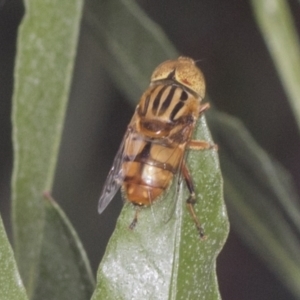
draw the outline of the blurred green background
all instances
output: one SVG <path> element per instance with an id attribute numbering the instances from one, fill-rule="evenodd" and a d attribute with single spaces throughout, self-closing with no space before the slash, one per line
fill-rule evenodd
<path id="1" fill-rule="evenodd" d="M 242 120 L 257 142 L 272 156 L 282 163 L 292 174 L 299 194 L 300 156 L 300 140 L 295 120 L 271 58 L 255 21 L 250 1 L 220 0 L 201 1 L 195 0 L 187 2 L 176 0 L 159 1 L 141 0 L 138 3 L 154 21 L 160 25 L 180 52 L 197 60 L 206 77 L 208 93 L 212 104 L 221 111 L 228 113 Z M 97 203 L 101 188 L 112 161 L 133 111 L 131 104 L 114 85 L 113 81 L 104 68 L 104 61 L 98 45 L 90 31 L 83 23 L 81 31 L 75 70 L 53 194 L 70 219 L 83 242 L 95 272 L 103 254 L 122 205 L 121 199 L 115 199 L 100 217 L 97 212 Z M 11 233 L 10 220 L 10 180 L 12 164 L 11 127 L 10 121 L 11 100 L 13 85 L 13 74 L 17 29 L 24 12 L 22 2 L 18 0 L 0 1 L 0 175 L 0 210 L 8 232 Z M 294 299 L 292 296 L 263 263 L 243 242 L 233 228 L 228 240 L 218 260 L 218 271 L 221 294 L 224 300 L 247 299 Z M 298 30 L 300 27 L 300 10 L 299 1 L 289 1 Z"/>

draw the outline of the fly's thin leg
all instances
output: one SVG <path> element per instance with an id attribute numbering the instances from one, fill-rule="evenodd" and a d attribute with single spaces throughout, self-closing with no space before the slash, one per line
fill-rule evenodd
<path id="1" fill-rule="evenodd" d="M 182 167 L 182 173 L 185 179 L 190 195 L 186 202 L 187 204 L 188 209 L 193 219 L 201 239 L 205 239 L 205 235 L 204 230 L 201 225 L 199 220 L 195 213 L 194 206 L 196 202 L 196 198 L 195 191 L 192 179 L 190 174 L 185 163 L 186 162 L 183 162 Z"/>
<path id="2" fill-rule="evenodd" d="M 190 193 L 190 196 L 187 200 L 187 205 L 190 213 L 195 223 L 197 229 L 199 233 L 201 239 L 205 239 L 205 235 L 204 230 L 201 225 L 195 213 L 194 206 L 196 202 L 196 198 L 195 191 L 192 179 L 188 169 L 185 163 L 186 162 L 183 162 L 182 167 L 182 173 L 185 179 L 188 189 Z M 206 141 L 202 140 L 190 140 L 187 146 L 189 149 L 194 150 L 208 150 L 213 149 L 218 150 L 218 146 L 216 144 L 212 144 Z M 203 105 L 200 109 L 200 113 L 204 111 L 209 108 L 209 104 L 208 103 Z"/>
<path id="3" fill-rule="evenodd" d="M 135 208 L 135 213 L 134 218 L 130 225 L 129 224 L 129 229 L 132 230 L 134 229 L 138 221 L 138 215 L 140 211 L 140 207 L 136 205 Z"/>
<path id="4" fill-rule="evenodd" d="M 213 149 L 218 150 L 218 146 L 214 144 L 212 144 L 206 141 L 202 140 L 190 140 L 187 146 L 188 146 L 189 149 L 196 150 L 206 150 Z M 210 108 L 210 104 L 209 103 L 205 103 L 201 105 L 199 109 L 199 116 L 201 116 L 206 110 Z"/>
<path id="5" fill-rule="evenodd" d="M 208 150 L 213 149 L 218 150 L 218 146 L 216 144 L 212 144 L 206 141 L 202 140 L 190 140 L 187 146 L 189 149 L 194 150 Z"/>
<path id="6" fill-rule="evenodd" d="M 210 108 L 210 104 L 209 103 L 205 103 L 201 105 L 199 110 L 199 114 L 201 117 L 202 113 L 203 113 L 208 109 Z"/>

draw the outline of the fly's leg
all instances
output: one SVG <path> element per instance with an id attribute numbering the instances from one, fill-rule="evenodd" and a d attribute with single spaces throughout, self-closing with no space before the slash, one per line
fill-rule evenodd
<path id="1" fill-rule="evenodd" d="M 135 213 L 134 218 L 130 225 L 129 224 L 129 229 L 132 230 L 134 229 L 138 221 L 138 217 L 140 210 L 140 206 L 136 205 L 135 206 Z"/>
<path id="2" fill-rule="evenodd" d="M 213 149 L 218 150 L 218 146 L 214 144 L 212 144 L 206 141 L 202 140 L 190 140 L 188 144 L 188 148 L 194 150 L 206 150 Z M 206 110 L 210 108 L 210 104 L 209 103 L 205 103 L 201 105 L 199 111 L 199 116 L 201 116 Z"/>
<path id="3" fill-rule="evenodd" d="M 206 141 L 202 140 L 190 140 L 187 147 L 192 150 L 208 150 L 213 149 L 218 150 L 218 146 L 216 144 L 212 144 Z"/>
<path id="4" fill-rule="evenodd" d="M 202 113 L 203 113 L 208 109 L 210 108 L 210 104 L 209 103 L 205 103 L 201 105 L 199 110 L 199 114 L 201 117 Z"/>
<path id="5" fill-rule="evenodd" d="M 203 227 L 202 226 L 198 218 L 195 213 L 194 206 L 196 202 L 196 198 L 194 185 L 190 174 L 185 162 L 183 162 L 181 171 L 184 178 L 186 182 L 190 195 L 186 202 L 187 204 L 188 209 L 193 219 L 200 237 L 201 239 L 205 239 L 206 238 Z M 213 149 L 218 150 L 218 146 L 216 145 L 203 140 L 190 140 L 187 145 L 187 148 L 193 150 L 208 150 Z M 210 107 L 209 103 L 204 103 L 206 104 L 201 105 L 199 111 L 199 116 L 200 116 Z"/>
<path id="6" fill-rule="evenodd" d="M 188 209 L 193 219 L 201 239 L 205 239 L 206 238 L 203 227 L 202 227 L 200 222 L 198 218 L 195 213 L 194 206 L 196 202 L 196 198 L 195 191 L 192 179 L 188 169 L 185 163 L 186 162 L 183 162 L 182 167 L 182 173 L 186 182 L 190 195 L 186 202 L 187 204 Z"/>
<path id="7" fill-rule="evenodd" d="M 185 163 L 186 162 L 183 162 L 182 167 L 182 173 L 185 179 L 188 189 L 190 193 L 190 197 L 187 200 L 187 205 L 190 213 L 195 223 L 197 229 L 199 233 L 201 239 L 205 239 L 205 234 L 203 229 L 195 213 L 194 206 L 196 202 L 196 198 L 195 191 L 192 179 L 188 169 Z M 202 140 L 190 140 L 188 144 L 188 148 L 192 150 L 208 150 L 213 149 L 218 150 L 218 146 L 216 144 L 212 144 L 206 141 Z M 203 105 L 205 110 L 209 107 L 208 103 L 207 106 Z"/>

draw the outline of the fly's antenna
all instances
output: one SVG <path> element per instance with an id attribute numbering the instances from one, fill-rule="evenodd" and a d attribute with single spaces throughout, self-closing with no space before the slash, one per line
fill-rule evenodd
<path id="1" fill-rule="evenodd" d="M 207 60 L 205 59 L 198 59 L 194 60 L 194 61 L 197 66 L 199 62 L 200 63 L 201 61 L 201 63 Z"/>

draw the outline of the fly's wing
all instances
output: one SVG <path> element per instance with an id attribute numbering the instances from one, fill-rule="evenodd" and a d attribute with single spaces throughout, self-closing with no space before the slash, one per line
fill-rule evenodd
<path id="1" fill-rule="evenodd" d="M 124 150 L 125 142 L 129 134 L 128 130 L 127 130 L 117 153 L 114 159 L 114 161 L 109 173 L 107 177 L 101 193 L 98 205 L 98 211 L 100 215 L 105 209 L 113 198 L 119 189 L 123 182 L 122 165 L 124 158 Z"/>
<path id="2" fill-rule="evenodd" d="M 113 165 L 107 177 L 103 188 L 100 197 L 98 205 L 98 211 L 100 215 L 108 205 L 118 191 L 124 180 L 124 172 L 126 175 L 127 169 L 123 170 L 122 166 L 125 161 L 134 161 L 135 157 L 139 153 L 141 145 L 143 144 L 143 137 L 136 132 L 134 122 L 131 122 L 130 129 L 127 130 L 117 153 L 114 160 Z M 127 154 L 128 148 L 131 149 L 129 157 Z"/>

